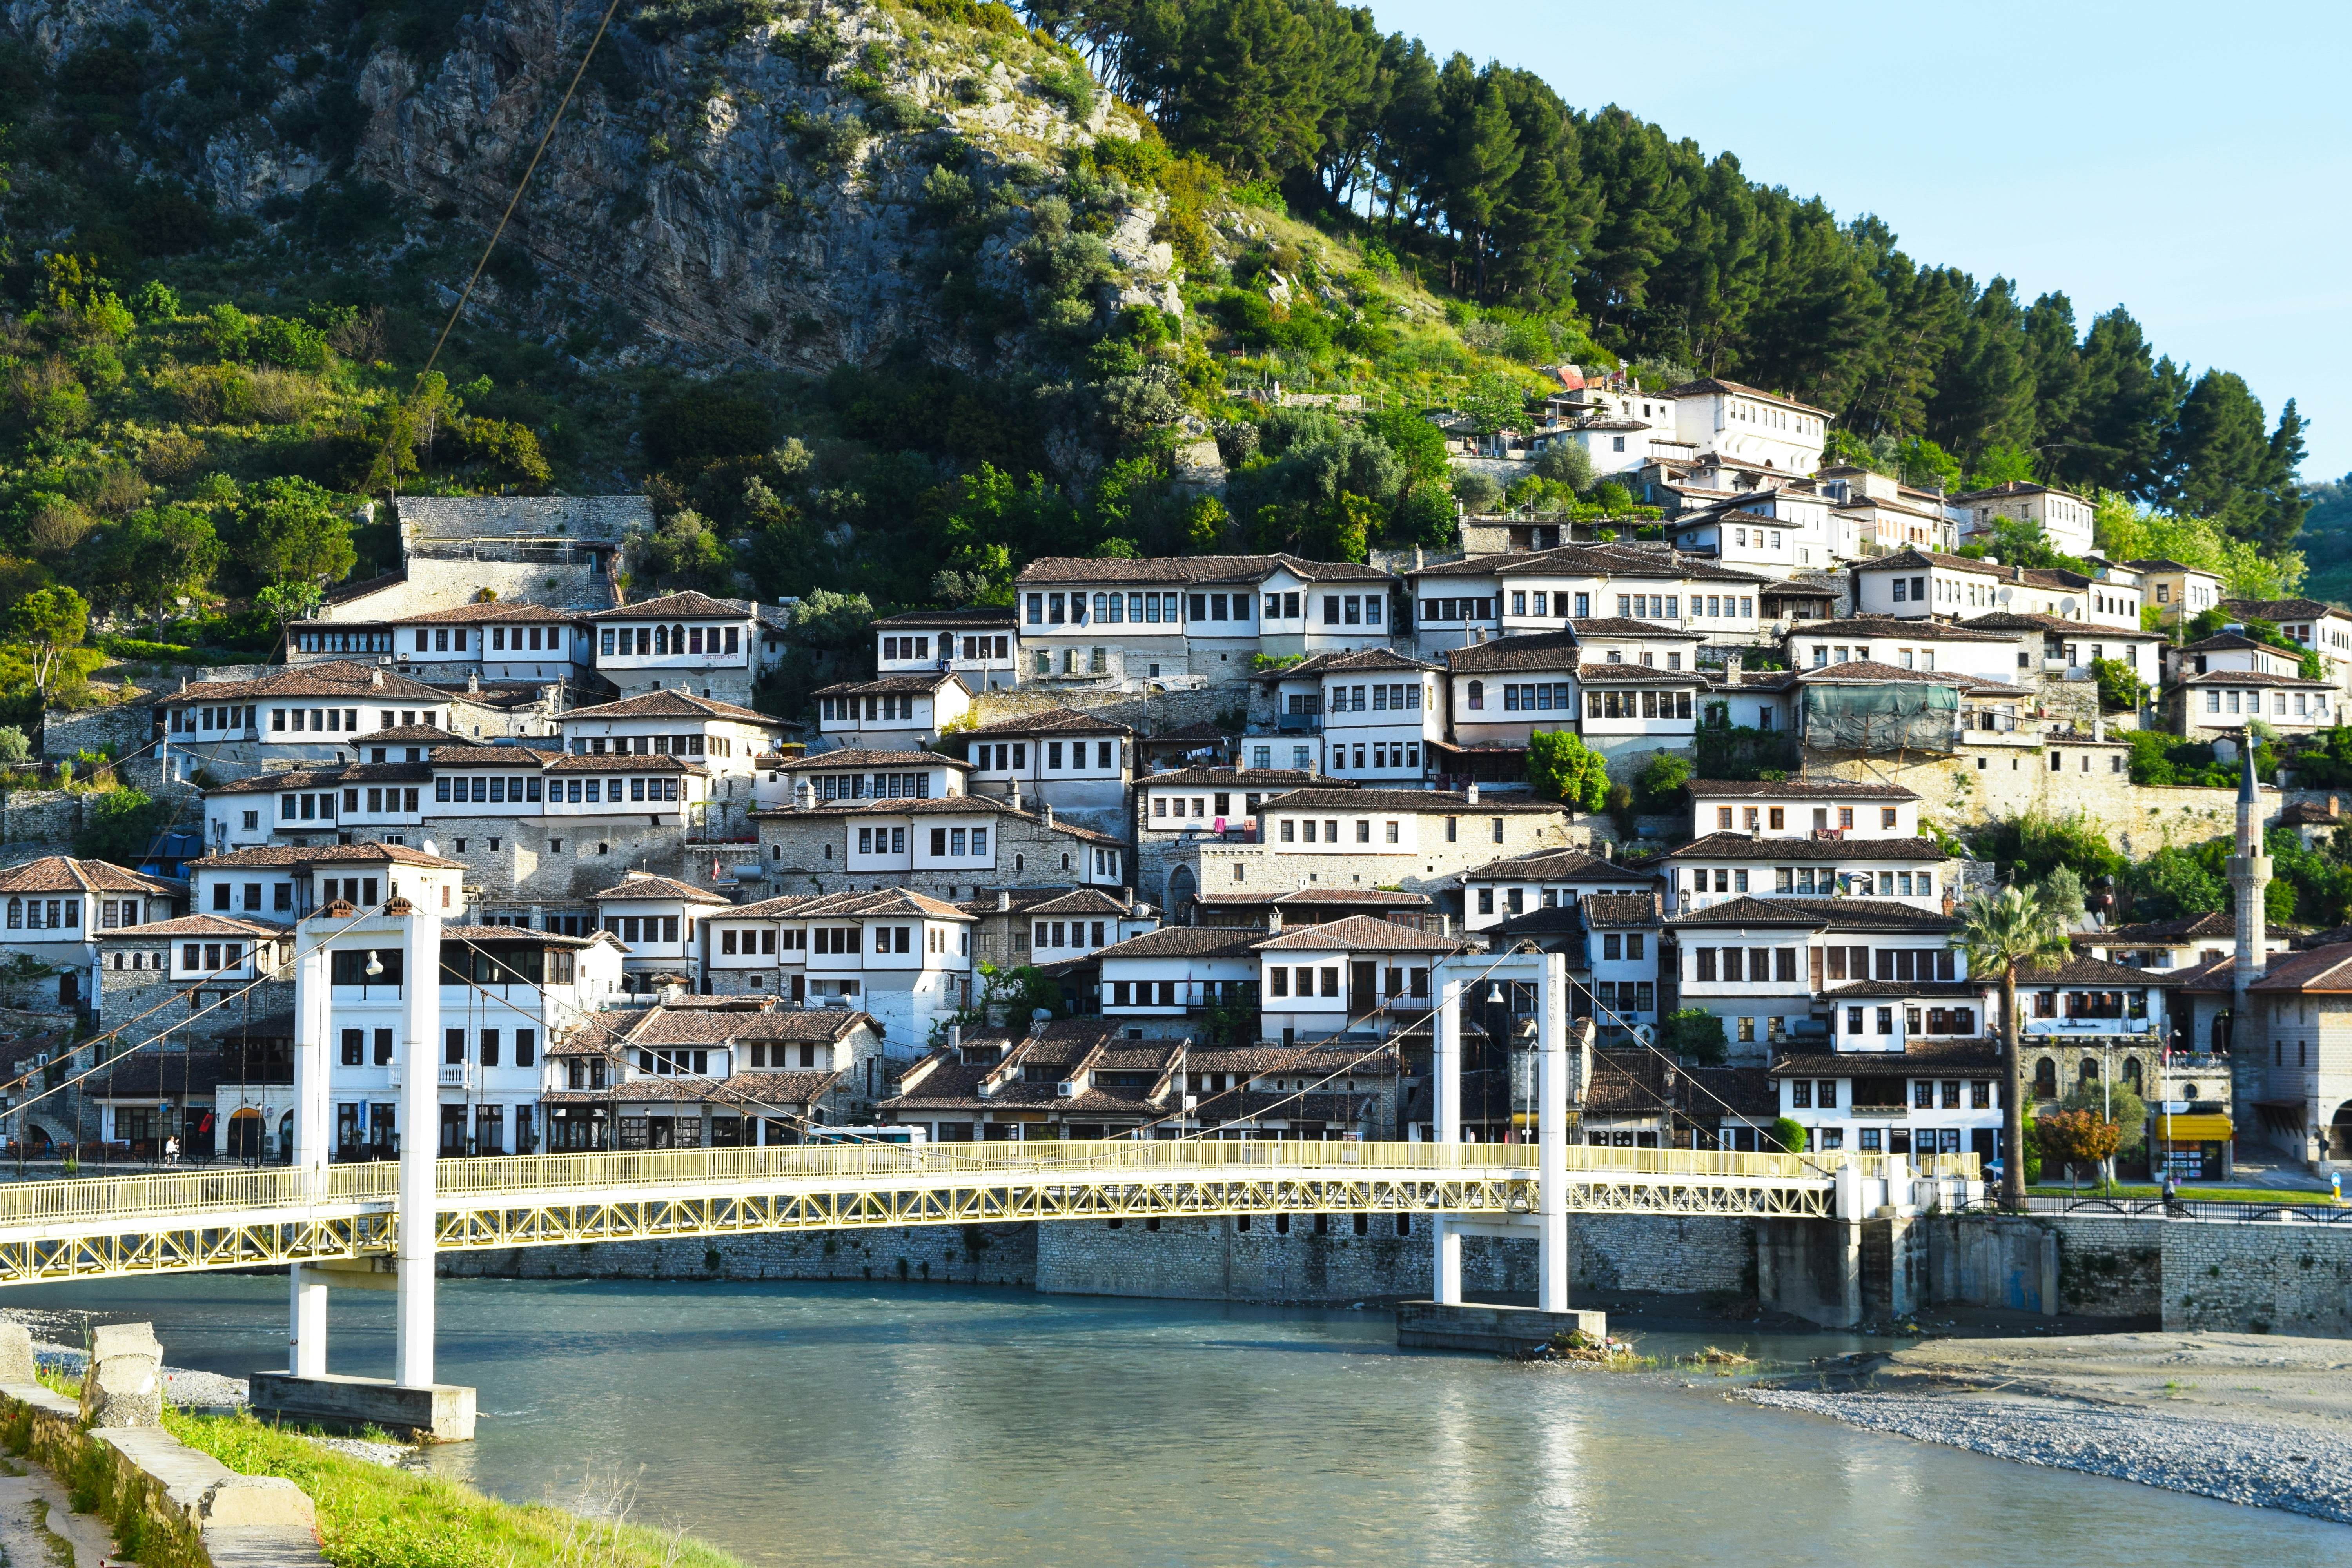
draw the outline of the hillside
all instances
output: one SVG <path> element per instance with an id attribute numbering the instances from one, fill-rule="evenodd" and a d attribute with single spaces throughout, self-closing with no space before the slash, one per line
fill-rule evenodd
<path id="1" fill-rule="evenodd" d="M 14 113 L 0 284 L 10 303 L 0 466 L 0 578 L 17 599 L 53 582 L 170 641 L 259 649 L 309 592 L 389 563 L 392 540 L 347 518 L 393 490 L 648 490 L 663 522 L 630 560 L 636 583 L 818 597 L 804 633 L 814 650 L 850 646 L 871 606 L 995 596 L 1034 555 L 1278 547 L 1360 559 L 1371 544 L 1453 541 L 1451 474 L 1425 406 L 1505 418 L 1556 362 L 1626 367 L 1648 386 L 1713 370 L 1811 396 L 1838 413 L 1841 454 L 1951 484 L 2036 473 L 2213 517 L 2231 537 L 2283 559 L 2301 512 L 2277 478 L 2300 451 L 2291 404 L 2273 434 L 2243 383 L 2160 360 L 2120 310 L 2077 338 L 2070 309 L 1911 261 L 1869 219 L 1844 225 L 1613 110 L 1575 111 L 1525 72 L 1440 61 L 1318 0 L 1211 0 L 1185 8 L 1033 5 L 1027 16 L 974 0 L 726 0 L 618 8 L 430 380 L 419 374 L 604 14 L 541 0 L 403 0 L 362 8 L 288 0 L 232 13 L 185 0 L 110 0 L 9 14 L 0 59 Z M 1526 483 L 1513 500 L 1618 513 L 1626 499 L 1568 474 Z M 1332 409 L 1272 406 L 1276 387 L 1339 395 Z"/>

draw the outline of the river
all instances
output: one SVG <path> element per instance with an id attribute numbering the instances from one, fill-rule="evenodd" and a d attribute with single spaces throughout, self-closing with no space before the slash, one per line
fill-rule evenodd
<path id="1" fill-rule="evenodd" d="M 2352 1543 L 2344 1527 L 2104 1479 L 2012 1464 L 1746 1405 L 1654 1379 L 1394 1350 L 1390 1314 L 1040 1296 L 1022 1290 L 865 1285 L 446 1280 L 440 1285 L 440 1375 L 479 1389 L 479 1440 L 436 1451 L 435 1465 L 505 1498 L 575 1505 L 625 1495 L 638 1521 L 683 1528 L 758 1563 L 1224 1565 L 1895 1561 L 2100 1564 L 2135 1559 L 2295 1563 L 2346 1560 Z M 172 1363 L 238 1375 L 285 1364 L 283 1279 L 213 1275 L 9 1290 L 0 1301 L 69 1314 L 47 1331 L 67 1340 L 79 1313 L 152 1320 Z M 342 1373 L 389 1375 L 393 1297 L 341 1290 L 333 1294 L 330 1365 Z M 1794 1358 L 1870 1342 L 1820 1335 L 1750 1342 L 1752 1350 Z M 1643 1336 L 1645 1351 L 1687 1352 L 1703 1341 L 1663 1332 Z"/>

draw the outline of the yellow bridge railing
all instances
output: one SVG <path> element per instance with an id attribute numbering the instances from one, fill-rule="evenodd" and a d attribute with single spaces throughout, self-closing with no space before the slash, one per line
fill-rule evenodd
<path id="1" fill-rule="evenodd" d="M 1112 1140 L 983 1142 L 924 1145 L 855 1144 L 543 1154 L 437 1162 L 438 1199 L 443 1207 L 490 1207 L 500 1195 L 569 1194 L 616 1196 L 648 1189 L 870 1181 L 896 1186 L 995 1178 L 1031 1184 L 1064 1175 L 1075 1182 L 1317 1171 L 1536 1175 L 1535 1144 L 1215 1140 L 1168 1141 Z M 306 1172 L 284 1168 L 95 1177 L 0 1184 L 0 1230 L 210 1213 L 245 1215 L 386 1207 L 397 1203 L 397 1165 L 373 1161 Z M 1884 1179 L 1895 1157 L 1880 1155 L 1815 1156 L 1570 1145 L 1566 1152 L 1569 1178 L 1677 1178 L 1809 1184 L 1831 1182 L 1839 1164 L 1854 1164 L 1865 1179 Z M 1977 1179 L 1975 1155 L 1921 1156 L 1907 1166 L 1920 1176 Z"/>

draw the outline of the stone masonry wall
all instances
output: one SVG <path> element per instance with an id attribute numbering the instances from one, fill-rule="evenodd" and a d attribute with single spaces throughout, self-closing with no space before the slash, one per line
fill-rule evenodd
<path id="1" fill-rule="evenodd" d="M 1509 813 L 1502 816 L 1504 840 L 1495 843 L 1488 825 L 1492 818 L 1473 806 L 1460 807 L 1461 838 L 1451 845 L 1444 841 L 1442 821 L 1435 816 L 1423 818 L 1423 842 L 1415 855 L 1377 854 L 1356 857 L 1283 852 L 1280 844 L 1239 844 L 1211 840 L 1186 840 L 1163 847 L 1156 845 L 1139 867 L 1139 896 L 1171 910 L 1181 902 L 1169 895 L 1169 880 L 1182 869 L 1192 874 L 1194 890 L 1224 893 L 1286 892 L 1310 887 L 1370 889 L 1392 887 L 1430 896 L 1440 909 L 1451 908 L 1445 895 L 1460 895 L 1459 874 L 1492 861 L 1570 844 L 1590 844 L 1592 830 L 1585 824 L 1569 825 L 1563 814 Z"/>
<path id="2" fill-rule="evenodd" d="M 2106 772 L 2103 752 L 2093 752 L 2095 772 L 2052 773 L 2045 749 L 2020 749 L 1989 756 L 1987 768 L 1979 770 L 1973 756 L 1843 761 L 1814 767 L 1815 775 L 1903 785 L 1920 795 L 1922 814 L 1955 829 L 2034 813 L 2049 818 L 2080 817 L 2135 860 L 2170 845 L 2197 843 L 2233 830 L 2236 792 L 2229 789 L 2133 785 L 2127 774 Z M 2282 809 L 2282 796 L 2267 786 L 2262 792 L 2262 812 L 2267 819 Z"/>
<path id="3" fill-rule="evenodd" d="M 906 1280 L 1021 1286 L 1037 1279 L 1038 1254 L 1035 1225 L 1013 1224 L 913 1226 L 824 1232 L 725 1236 L 674 1241 L 598 1243 L 439 1254 L 437 1269 L 443 1276 L 520 1279 L 580 1279 Z"/>
<path id="4" fill-rule="evenodd" d="M 77 710 L 50 710 L 44 714 L 40 738 L 41 754 L 49 761 L 65 760 L 82 751 L 102 752 L 111 745 L 117 756 L 126 756 L 145 745 L 152 735 L 154 690 L 147 689 L 130 700 Z"/>
<path id="5" fill-rule="evenodd" d="M 2327 1337 L 2352 1337 L 2352 1226 L 2282 1225 L 2262 1221 L 2153 1222 L 2161 1225 L 2163 1327 L 2168 1331 L 2248 1331 Z"/>

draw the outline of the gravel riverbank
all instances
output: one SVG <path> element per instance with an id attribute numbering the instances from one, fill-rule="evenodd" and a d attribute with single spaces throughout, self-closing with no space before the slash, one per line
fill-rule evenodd
<path id="1" fill-rule="evenodd" d="M 1781 1377 L 1739 1394 L 1759 1405 L 1820 1415 L 1854 1426 L 2023 1462 L 2065 1468 L 2352 1524 L 2352 1343 L 2263 1336 L 2147 1333 L 2031 1341 L 1940 1341 Z"/>

